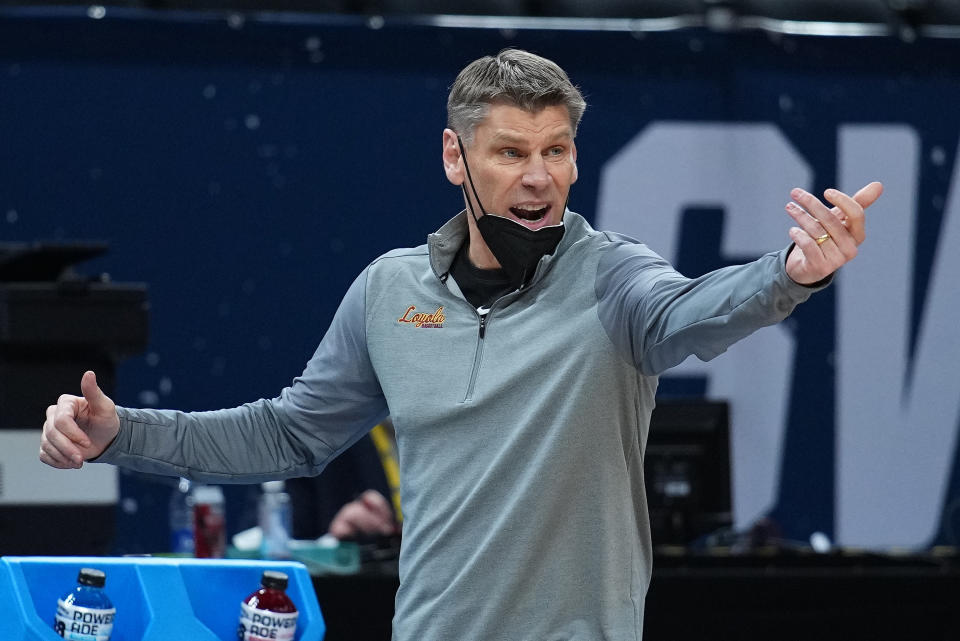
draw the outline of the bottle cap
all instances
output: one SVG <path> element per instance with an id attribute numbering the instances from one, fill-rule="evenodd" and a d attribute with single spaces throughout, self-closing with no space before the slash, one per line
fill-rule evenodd
<path id="1" fill-rule="evenodd" d="M 82 568 L 80 571 L 77 579 L 80 584 L 99 588 L 104 586 L 106 580 L 105 573 L 99 570 L 88 568 Z"/>
<path id="2" fill-rule="evenodd" d="M 261 580 L 261 585 L 265 588 L 284 590 L 288 587 L 288 577 L 285 573 L 276 571 L 264 571 Z"/>
<path id="3" fill-rule="evenodd" d="M 224 504 L 224 497 L 221 487 L 214 485 L 210 486 L 206 485 L 194 485 L 194 499 L 197 504 Z"/>
<path id="4" fill-rule="evenodd" d="M 285 482 L 281 480 L 276 480 L 274 481 L 270 481 L 264 482 L 260 485 L 263 491 L 269 493 L 275 493 L 284 492 L 285 488 Z"/>

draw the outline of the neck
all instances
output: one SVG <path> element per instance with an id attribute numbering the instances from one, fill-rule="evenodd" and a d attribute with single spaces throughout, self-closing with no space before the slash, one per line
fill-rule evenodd
<path id="1" fill-rule="evenodd" d="M 483 239 L 469 210 L 469 203 L 467 203 L 468 213 L 467 217 L 468 225 L 468 240 L 469 244 L 468 253 L 468 257 L 471 264 L 478 269 L 496 269 L 501 268 L 500 262 L 496 259 Z"/>
<path id="2" fill-rule="evenodd" d="M 470 230 L 468 256 L 470 263 L 475 267 L 479 269 L 498 269 L 502 267 L 489 249 L 476 228 L 473 225 Z"/>

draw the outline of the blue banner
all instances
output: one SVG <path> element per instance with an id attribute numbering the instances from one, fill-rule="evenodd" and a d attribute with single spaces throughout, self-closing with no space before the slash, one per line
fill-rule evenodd
<path id="1" fill-rule="evenodd" d="M 868 213 L 868 239 L 856 261 L 782 325 L 764 330 L 709 364 L 689 360 L 663 379 L 660 393 L 731 399 L 734 518 L 739 529 L 767 516 L 786 538 L 804 541 L 819 531 L 838 544 L 876 548 L 958 543 L 957 435 L 960 412 L 960 347 L 954 320 L 960 310 L 960 290 L 949 275 L 959 273 L 960 211 L 957 145 L 960 115 L 960 40 L 808 36 L 756 31 L 720 33 L 699 29 L 647 33 L 617 22 L 591 32 L 563 23 L 524 22 L 510 28 L 326 16 L 154 13 L 112 10 L 5 11 L 0 20 L 0 240 L 104 239 L 111 252 L 83 269 L 150 284 L 151 348 L 119 369 L 116 401 L 123 405 L 214 409 L 274 395 L 303 369 L 353 277 L 373 258 L 392 247 L 416 245 L 462 207 L 462 195 L 444 179 L 439 155 L 447 88 L 463 64 L 509 45 L 525 48 L 556 60 L 582 89 L 589 105 L 577 139 L 579 174 L 570 205 L 596 225 L 638 237 L 690 275 L 787 246 L 790 220 L 783 210 L 791 188 L 855 190 L 870 180 L 884 181 L 887 193 Z"/>

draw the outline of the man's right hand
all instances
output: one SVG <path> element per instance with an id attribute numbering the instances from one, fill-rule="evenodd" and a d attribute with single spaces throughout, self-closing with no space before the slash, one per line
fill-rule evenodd
<path id="1" fill-rule="evenodd" d="M 48 406 L 43 429 L 39 458 L 43 462 L 56 468 L 69 469 L 82 467 L 83 461 L 99 456 L 115 438 L 119 431 L 120 424 L 115 405 L 98 386 L 94 372 L 86 371 L 81 380 L 82 397 L 63 394 L 55 405 Z"/>

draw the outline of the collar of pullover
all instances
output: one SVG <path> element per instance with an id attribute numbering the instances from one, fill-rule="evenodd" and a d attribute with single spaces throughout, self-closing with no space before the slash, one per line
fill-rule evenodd
<path id="1" fill-rule="evenodd" d="M 445 281 L 457 252 L 467 239 L 468 233 L 467 211 L 463 210 L 434 233 L 430 234 L 427 239 L 431 267 L 438 278 Z M 573 244 L 587 235 L 592 229 L 583 217 L 567 209 L 564 214 L 565 232 L 561 241 L 554 253 L 541 259 L 540 278 L 548 271 L 550 263 L 558 258 Z"/>

